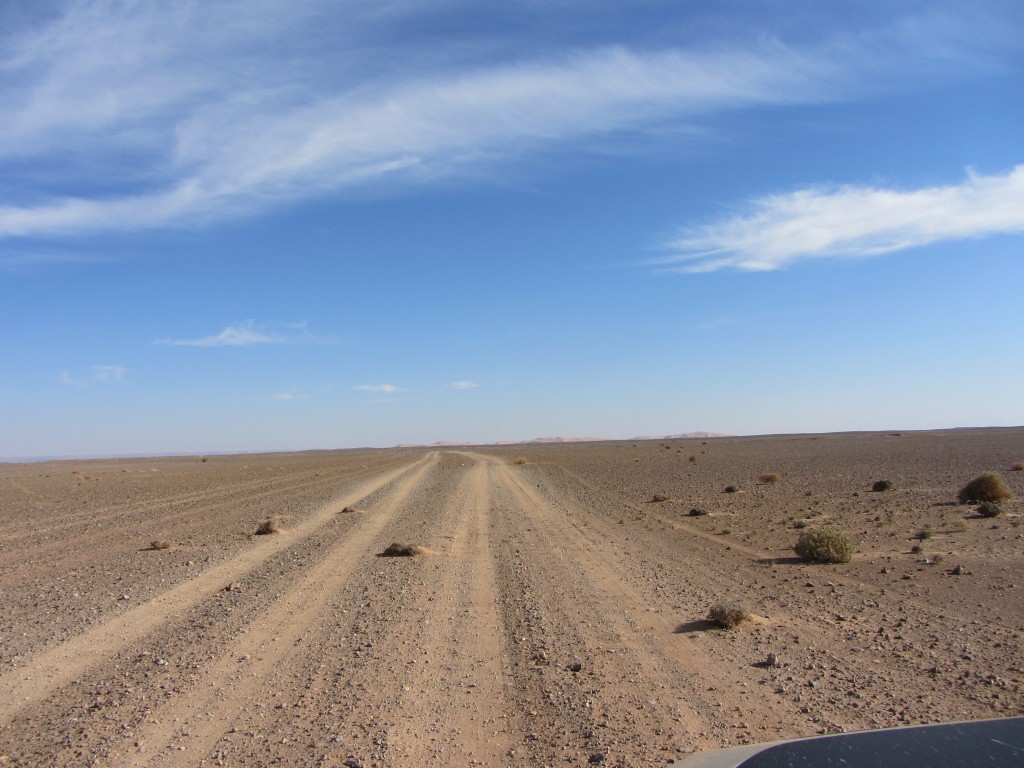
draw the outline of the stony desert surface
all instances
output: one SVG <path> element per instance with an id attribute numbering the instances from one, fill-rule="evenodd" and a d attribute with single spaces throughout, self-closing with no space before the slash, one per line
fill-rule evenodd
<path id="1" fill-rule="evenodd" d="M 867 728 L 1024 714 L 1024 472 L 1010 469 L 1024 458 L 1024 428 L 822 435 L 77 461 L 0 465 L 0 764 L 12 766 L 644 766 L 673 764 L 696 752 L 752 742 Z M 848 564 L 805 565 L 792 552 L 802 528 L 837 526 L 853 537 L 856 554 Z M 960 486 L 987 469 L 1001 473 L 1015 494 L 1001 517 L 985 518 L 956 500 Z M 705 620 L 713 603 L 739 601 L 753 617 L 733 630 L 720 629 Z M 413 543 L 426 551 L 413 557 L 378 557 L 392 541 Z M 276 520 L 277 533 L 253 535 L 266 519 Z M 892 491 L 871 490 L 881 478 L 892 481 Z"/>

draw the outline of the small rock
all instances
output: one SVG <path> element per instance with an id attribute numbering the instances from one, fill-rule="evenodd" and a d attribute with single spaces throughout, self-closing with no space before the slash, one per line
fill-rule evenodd
<path id="1" fill-rule="evenodd" d="M 241 585 L 236 582 L 230 582 L 225 588 L 224 586 L 224 591 L 230 592 L 241 591 Z"/>
<path id="2" fill-rule="evenodd" d="M 582 671 L 583 665 L 579 662 L 575 662 L 567 667 L 570 672 L 578 673 Z"/>
<path id="3" fill-rule="evenodd" d="M 363 767 L 360 761 L 354 758 L 348 758 L 342 764 L 348 768 L 363 768 Z"/>
<path id="4" fill-rule="evenodd" d="M 598 764 L 603 763 L 606 759 L 605 753 L 593 753 L 589 758 L 588 763 L 593 764 Z"/>
<path id="5" fill-rule="evenodd" d="M 964 575 L 966 572 L 965 568 L 961 565 L 958 565 L 951 569 L 951 574 L 956 575 Z"/>
<path id="6" fill-rule="evenodd" d="M 781 667 L 781 662 L 778 656 L 774 653 L 768 653 L 765 661 L 765 665 L 769 667 Z"/>

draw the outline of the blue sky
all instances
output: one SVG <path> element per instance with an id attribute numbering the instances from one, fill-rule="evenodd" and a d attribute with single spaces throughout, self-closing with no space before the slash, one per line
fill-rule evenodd
<path id="1" fill-rule="evenodd" d="M 516 440 L 548 435 L 625 437 L 707 429 L 735 434 L 1024 424 L 1024 303 L 1024 6 L 1017 2 L 813 2 L 395 1 L 95 2 L 0 3 L 0 457 L 387 446 L 403 442 Z"/>

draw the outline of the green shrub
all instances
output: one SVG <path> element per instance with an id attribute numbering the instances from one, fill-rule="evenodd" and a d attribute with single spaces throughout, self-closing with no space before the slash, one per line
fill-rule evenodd
<path id="1" fill-rule="evenodd" d="M 749 613 L 744 607 L 737 603 L 732 602 L 714 604 L 709 610 L 708 621 L 712 622 L 725 629 L 733 629 L 751 618 Z"/>
<path id="2" fill-rule="evenodd" d="M 960 503 L 981 502 L 998 502 L 1008 500 L 1012 495 L 1004 480 L 998 473 L 986 472 L 966 484 L 960 491 L 958 496 Z"/>
<path id="3" fill-rule="evenodd" d="M 919 530 L 915 535 L 918 540 L 923 541 L 929 539 L 934 535 L 932 530 L 929 526 Z"/>
<path id="4" fill-rule="evenodd" d="M 807 530 L 801 533 L 794 549 L 801 558 L 809 562 L 822 563 L 847 563 L 852 559 L 853 551 L 853 544 L 849 537 L 840 530 L 832 528 Z"/>
<path id="5" fill-rule="evenodd" d="M 986 501 L 977 507 L 977 512 L 982 516 L 988 518 L 992 518 L 1000 516 L 1003 514 L 1003 510 L 997 503 L 990 501 Z"/>

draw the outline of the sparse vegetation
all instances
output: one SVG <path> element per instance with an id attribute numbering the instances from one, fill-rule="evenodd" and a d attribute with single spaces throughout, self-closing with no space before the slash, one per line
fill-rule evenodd
<path id="1" fill-rule="evenodd" d="M 280 526 L 278 521 L 274 518 L 267 518 L 258 526 L 255 532 L 255 535 L 270 535 L 280 532 Z"/>
<path id="2" fill-rule="evenodd" d="M 878 480 L 873 484 L 872 489 L 875 492 L 884 492 L 894 490 L 894 484 L 889 480 Z"/>
<path id="3" fill-rule="evenodd" d="M 696 463 L 698 459 L 696 455 L 690 455 L 688 459 L 689 463 Z"/>
<path id="4" fill-rule="evenodd" d="M 161 540 L 153 540 L 149 545 L 148 549 L 156 551 L 157 550 L 165 550 L 171 548 L 171 543 L 167 541 Z"/>
<path id="5" fill-rule="evenodd" d="M 670 501 L 670 497 L 660 494 L 653 494 L 650 501 L 652 503 L 660 503 Z"/>
<path id="6" fill-rule="evenodd" d="M 916 544 L 911 547 L 910 552 L 913 554 L 920 554 L 923 552 L 923 548 L 921 544 Z"/>
<path id="7" fill-rule="evenodd" d="M 793 528 L 798 529 L 804 529 L 808 527 L 808 522 L 804 520 L 798 520 L 793 523 Z"/>
<path id="8" fill-rule="evenodd" d="M 352 506 L 345 506 L 341 511 L 342 514 L 354 514 L 361 513 L 365 510 Z"/>
<path id="9" fill-rule="evenodd" d="M 1011 471 L 1024 471 L 1024 461 L 1016 461 L 1011 466 Z"/>
<path id="10" fill-rule="evenodd" d="M 744 622 L 749 621 L 751 617 L 748 611 L 741 604 L 734 602 L 716 603 L 711 607 L 708 614 L 708 621 L 712 622 L 725 629 L 732 629 L 738 626 Z"/>
<path id="11" fill-rule="evenodd" d="M 977 507 L 977 511 L 982 517 L 991 518 L 998 517 L 1002 515 L 1004 511 L 997 503 L 990 501 L 985 501 Z"/>
<path id="12" fill-rule="evenodd" d="M 705 516 L 709 514 L 708 510 L 701 507 L 695 507 L 690 509 L 689 514 L 691 516 Z"/>
<path id="13" fill-rule="evenodd" d="M 528 460 L 524 457 L 520 456 L 514 459 L 514 464 L 519 465 L 524 465 L 528 464 Z"/>
<path id="14" fill-rule="evenodd" d="M 930 539 L 935 534 L 930 527 L 926 527 L 921 529 L 916 532 L 915 536 L 918 540 L 923 541 Z"/>
<path id="15" fill-rule="evenodd" d="M 766 484 L 775 484 L 781 480 L 781 474 L 774 472 L 764 472 L 759 477 L 759 482 Z"/>
<path id="16" fill-rule="evenodd" d="M 806 530 L 801 533 L 798 541 L 794 548 L 798 556 L 808 562 L 821 563 L 847 563 L 852 559 L 853 551 L 853 544 L 850 538 L 840 530 L 832 528 Z"/>
<path id="17" fill-rule="evenodd" d="M 998 473 L 986 472 L 977 477 L 965 485 L 960 491 L 958 496 L 960 503 L 983 502 L 998 502 L 1008 500 L 1012 495 L 1004 480 Z"/>
<path id="18" fill-rule="evenodd" d="M 736 493 L 740 490 L 739 486 L 735 485 L 729 485 L 724 488 L 724 493 Z"/>
<path id="19" fill-rule="evenodd" d="M 408 557 L 425 554 L 426 550 L 422 547 L 418 545 L 407 543 L 400 543 L 396 542 L 391 544 L 379 555 L 383 557 Z"/>

